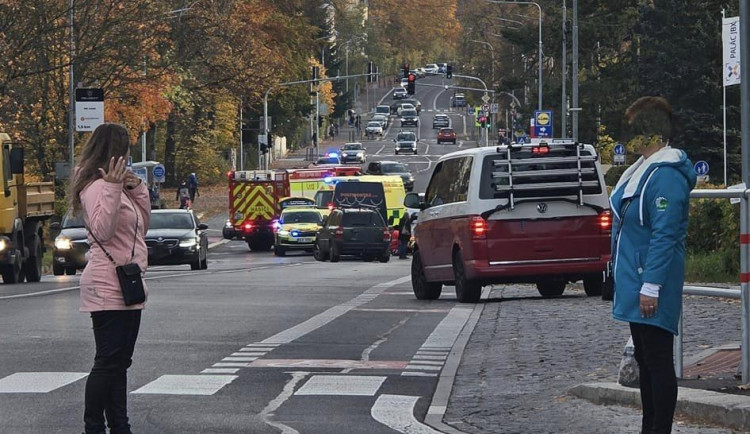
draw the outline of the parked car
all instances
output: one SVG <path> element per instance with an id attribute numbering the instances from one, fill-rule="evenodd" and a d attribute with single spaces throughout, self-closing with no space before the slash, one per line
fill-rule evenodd
<path id="1" fill-rule="evenodd" d="M 397 155 L 404 152 L 412 153 L 416 156 L 418 152 L 417 147 L 417 138 L 415 133 L 411 131 L 400 131 L 397 136 L 393 141 L 395 142 L 395 154 Z"/>
<path id="2" fill-rule="evenodd" d="M 410 109 L 405 109 L 401 111 L 400 118 L 400 124 L 402 127 L 407 126 L 418 126 L 419 122 L 419 116 L 416 110 Z"/>
<path id="3" fill-rule="evenodd" d="M 54 243 L 53 258 L 53 274 L 59 276 L 64 274 L 71 275 L 75 275 L 77 270 L 85 268 L 87 261 L 86 255 L 89 249 L 89 245 L 87 237 L 87 231 L 84 224 L 83 218 L 72 213 L 72 211 L 68 211 L 64 217 L 61 223 L 53 223 L 51 227 L 55 231 L 59 230 L 59 233 L 55 239 Z"/>
<path id="4" fill-rule="evenodd" d="M 433 118 L 433 122 L 432 127 L 434 129 L 442 127 L 449 127 L 450 125 L 450 120 L 447 114 L 435 114 Z"/>
<path id="5" fill-rule="evenodd" d="M 384 263 L 389 261 L 390 257 L 389 245 L 391 238 L 391 232 L 378 211 L 367 208 L 338 208 L 332 210 L 318 234 L 314 246 L 314 255 L 316 260 L 321 261 L 329 259 L 333 262 L 338 262 L 342 256 L 347 255 L 362 257 L 365 261 L 377 258 Z"/>
<path id="6" fill-rule="evenodd" d="M 408 94 L 405 88 L 401 87 L 399 87 L 393 90 L 392 97 L 394 99 L 401 99 L 405 98 L 409 95 Z"/>
<path id="7" fill-rule="evenodd" d="M 365 135 L 371 137 L 378 136 L 382 136 L 384 131 L 382 126 L 380 122 L 376 121 L 369 121 L 365 129 Z"/>
<path id="8" fill-rule="evenodd" d="M 437 144 L 445 143 L 449 143 L 456 144 L 456 134 L 453 128 L 440 128 L 438 132 L 437 139 Z"/>
<path id="9" fill-rule="evenodd" d="M 364 163 L 366 159 L 366 153 L 365 149 L 361 143 L 357 142 L 344 144 L 340 150 L 342 163 L 353 162 Z"/>
<path id="10" fill-rule="evenodd" d="M 206 231 L 208 227 L 200 222 L 191 209 L 161 209 L 152 211 L 148 230 L 145 237 L 146 245 L 148 249 L 148 265 L 170 265 L 189 264 L 192 270 L 207 269 L 208 240 Z"/>
<path id="11" fill-rule="evenodd" d="M 511 283 L 534 283 L 542 297 L 560 296 L 568 283 L 582 280 L 586 295 L 611 298 L 612 286 L 604 273 L 611 258 L 610 245 L 612 219 L 602 170 L 594 146 L 575 144 L 571 140 L 520 145 L 478 148 L 451 153 L 441 157 L 435 166 L 422 202 L 415 193 L 406 194 L 406 208 L 421 208 L 415 233 L 416 245 L 412 265 L 412 286 L 417 299 L 437 299 L 444 284 L 454 284 L 459 302 L 478 302 L 483 285 Z"/>
<path id="12" fill-rule="evenodd" d="M 439 73 L 439 69 L 438 65 L 433 63 L 434 64 L 429 64 L 425 65 L 424 69 L 426 73 L 426 74 L 430 74 L 434 75 Z"/>
<path id="13" fill-rule="evenodd" d="M 371 161 L 368 165 L 365 173 L 369 175 L 397 175 L 401 177 L 403 181 L 405 191 L 412 191 L 414 186 L 414 176 L 409 171 L 407 167 L 402 163 L 394 161 Z"/>

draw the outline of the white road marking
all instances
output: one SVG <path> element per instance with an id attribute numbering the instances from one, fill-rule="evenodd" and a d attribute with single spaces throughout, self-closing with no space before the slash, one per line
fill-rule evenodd
<path id="1" fill-rule="evenodd" d="M 24 372 L 22 373 L 16 373 L 0 379 L 0 393 L 47 393 L 72 383 L 88 376 L 88 373 L 65 372 Z"/>
<path id="2" fill-rule="evenodd" d="M 224 244 L 228 243 L 231 240 L 226 239 L 222 239 L 222 240 L 212 243 L 208 245 L 208 249 L 211 249 Z"/>
<path id="3" fill-rule="evenodd" d="M 240 370 L 239 368 L 208 368 L 201 371 L 201 374 L 234 374 Z"/>
<path id="4" fill-rule="evenodd" d="M 358 376 L 336 375 L 314 375 L 298 390 L 293 394 L 297 396 L 316 395 L 339 396 L 374 396 L 377 392 L 387 377 L 383 376 Z"/>
<path id="5" fill-rule="evenodd" d="M 413 366 L 420 365 L 442 366 L 444 363 L 443 361 L 439 361 L 420 359 L 413 359 L 410 363 L 410 365 L 415 365 Z"/>
<path id="6" fill-rule="evenodd" d="M 349 301 L 331 308 L 297 325 L 259 342 L 263 344 L 287 344 L 324 326 L 345 314 L 351 310 L 368 302 L 388 288 L 411 281 L 411 276 L 406 276 L 398 279 L 373 286 L 360 295 Z"/>
<path id="7" fill-rule="evenodd" d="M 221 360 L 224 362 L 251 362 L 257 359 L 257 357 L 226 357 Z"/>
<path id="8" fill-rule="evenodd" d="M 441 355 L 420 355 L 418 354 L 413 357 L 414 361 L 419 360 L 443 360 L 447 359 L 447 355 L 443 356 Z"/>
<path id="9" fill-rule="evenodd" d="M 459 334 L 468 320 L 471 314 L 473 309 L 464 307 L 456 306 L 451 311 L 438 325 L 429 336 L 421 348 L 422 349 L 432 348 L 437 349 L 444 348 L 451 349 Z"/>
<path id="10" fill-rule="evenodd" d="M 378 336 L 380 338 L 364 350 L 361 356 L 361 360 L 368 363 L 371 352 L 378 348 L 381 344 L 387 341 L 389 336 L 395 331 L 406 323 L 412 317 L 407 317 L 400 321 L 390 329 Z M 348 368 L 343 370 L 342 369 L 342 373 L 349 373 L 354 368 Z"/>
<path id="11" fill-rule="evenodd" d="M 408 434 L 440 434 L 439 432 L 419 422 L 414 416 L 414 408 L 420 397 L 415 396 L 393 395 L 384 394 L 379 396 L 371 410 L 371 414 L 373 418 L 382 424 L 398 432 Z"/>
<path id="12" fill-rule="evenodd" d="M 212 367 L 218 368 L 227 367 L 232 367 L 243 368 L 250 367 L 252 363 L 250 363 L 229 362 L 225 363 L 220 362 L 212 365 Z"/>
<path id="13" fill-rule="evenodd" d="M 433 370 L 438 371 L 442 369 L 442 366 L 431 366 L 417 365 L 409 364 L 406 368 L 407 370 L 411 369 L 418 370 Z"/>
<path id="14" fill-rule="evenodd" d="M 287 382 L 282 392 L 263 409 L 259 414 L 259 415 L 265 423 L 280 430 L 282 434 L 299 434 L 298 431 L 279 422 L 272 421 L 271 418 L 275 416 L 274 412 L 292 396 L 294 389 L 299 382 L 304 379 L 308 372 L 291 372 L 292 378 L 291 380 Z"/>
<path id="15" fill-rule="evenodd" d="M 177 395 L 196 395 L 209 396 L 214 394 L 239 377 L 235 375 L 164 375 L 136 390 L 131 393 L 136 394 L 154 394 Z"/>
<path id="16" fill-rule="evenodd" d="M 401 372 L 401 376 L 411 376 L 430 377 L 436 377 L 439 375 L 436 373 L 422 372 L 418 372 L 406 371 L 402 373 Z"/>
<path id="17" fill-rule="evenodd" d="M 262 351 L 260 350 L 265 350 L 270 351 L 276 347 L 276 345 L 263 344 L 255 343 L 250 343 L 252 344 L 247 344 L 246 347 L 263 347 L 261 348 L 255 348 L 255 350 Z"/>

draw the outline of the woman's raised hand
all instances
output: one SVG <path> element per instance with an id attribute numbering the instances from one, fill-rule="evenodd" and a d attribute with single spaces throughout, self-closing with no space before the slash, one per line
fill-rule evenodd
<path id="1" fill-rule="evenodd" d="M 120 157 L 115 163 L 115 157 L 112 157 L 109 163 L 109 170 L 105 171 L 102 167 L 98 169 L 104 180 L 108 182 L 115 183 L 121 183 L 124 181 L 127 171 L 124 157 Z"/>

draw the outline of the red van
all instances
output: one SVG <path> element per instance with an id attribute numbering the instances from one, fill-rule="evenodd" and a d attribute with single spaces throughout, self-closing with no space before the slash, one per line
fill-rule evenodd
<path id="1" fill-rule="evenodd" d="M 416 245 L 411 269 L 413 290 L 418 299 L 437 299 L 444 285 L 455 285 L 459 302 L 478 302 L 483 285 L 507 283 L 534 283 L 542 297 L 560 296 L 568 283 L 582 280 L 587 295 L 611 297 L 611 283 L 606 281 L 604 272 L 611 257 L 610 240 L 612 221 L 604 179 L 595 149 L 591 146 L 562 140 L 470 149 L 445 155 L 436 164 L 423 200 L 411 192 L 405 199 L 405 207 L 420 209 L 415 233 Z"/>

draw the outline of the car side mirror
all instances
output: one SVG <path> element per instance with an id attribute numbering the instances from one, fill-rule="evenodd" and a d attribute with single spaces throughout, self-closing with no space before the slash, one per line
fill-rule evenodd
<path id="1" fill-rule="evenodd" d="M 208 226 L 206 224 L 202 223 L 198 225 L 198 229 L 201 230 L 207 230 L 208 228 Z"/>
<path id="2" fill-rule="evenodd" d="M 425 203 L 420 197 L 417 193 L 410 192 L 406 194 L 403 203 L 406 208 L 410 208 L 423 210 L 426 208 Z"/>
<path id="3" fill-rule="evenodd" d="M 54 222 L 50 224 L 50 230 L 52 231 L 56 231 L 56 232 L 61 230 L 61 224 L 58 222 Z"/>

